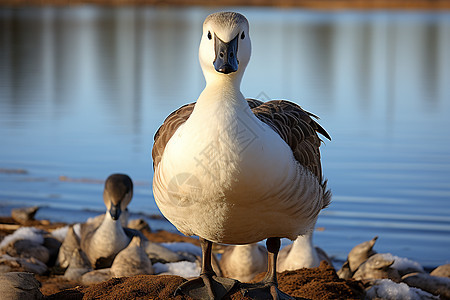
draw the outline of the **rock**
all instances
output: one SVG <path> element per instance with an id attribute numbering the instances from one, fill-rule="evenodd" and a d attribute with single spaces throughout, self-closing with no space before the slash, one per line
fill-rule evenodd
<path id="1" fill-rule="evenodd" d="M 396 283 L 388 279 L 383 279 L 379 280 L 376 280 L 372 286 L 366 291 L 366 299 L 372 299 L 395 300 L 403 299 L 414 300 L 438 300 L 439 298 L 429 293 L 416 288 L 410 288 L 407 284 L 403 283 Z"/>
<path id="2" fill-rule="evenodd" d="M 63 268 L 67 268 L 69 264 L 72 257 L 72 254 L 75 249 L 80 249 L 80 241 L 74 230 L 73 226 L 69 227 L 69 228 L 63 243 L 62 244 L 59 250 L 58 256 L 56 260 L 56 265 L 57 265 Z"/>
<path id="3" fill-rule="evenodd" d="M 36 259 L 32 257 L 30 258 L 19 258 L 18 261 L 25 271 L 33 273 L 40 275 L 43 275 L 48 269 L 46 265 L 39 260 Z"/>
<path id="4" fill-rule="evenodd" d="M 0 255 L 0 273 L 5 273 L 17 271 L 25 271 L 19 262 L 19 258 L 15 258 L 10 256 L 6 254 L 2 254 L 4 255 Z"/>
<path id="5" fill-rule="evenodd" d="M 113 276 L 118 277 L 130 276 L 139 275 L 150 275 L 155 274 L 150 260 L 145 252 L 144 248 L 140 245 L 142 244 L 140 237 L 135 236 L 126 248 L 119 252 L 115 258 L 111 267 L 111 272 Z"/>
<path id="6" fill-rule="evenodd" d="M 88 272 L 92 271 L 92 269 L 89 260 L 84 252 L 79 249 L 75 249 L 72 254 L 72 256 L 68 267 L 64 274 L 64 277 L 69 280 L 75 281 L 79 281 L 81 280 L 81 276 Z"/>
<path id="7" fill-rule="evenodd" d="M 22 225 L 26 224 L 30 221 L 36 220 L 33 218 L 39 209 L 39 207 L 35 206 L 34 207 L 30 207 L 13 209 L 11 212 L 11 216 L 14 220 L 15 221 Z"/>
<path id="8" fill-rule="evenodd" d="M 6 254 L 4 254 L 0 256 L 0 265 L 2 269 L 2 272 L 0 273 L 7 273 L 13 271 L 24 271 L 21 265 L 18 260 L 19 260 L 19 258 L 15 258 L 10 256 Z"/>
<path id="9" fill-rule="evenodd" d="M 147 255 L 153 264 L 154 263 L 159 262 L 164 263 L 175 262 L 183 260 L 183 256 L 180 255 L 161 245 L 157 243 L 154 243 L 149 241 L 145 241 L 144 244 L 144 248 Z"/>
<path id="10" fill-rule="evenodd" d="M 394 260 L 386 260 L 382 254 L 376 254 L 371 256 L 367 261 L 360 265 L 356 272 L 354 273 L 353 278 L 357 280 L 364 280 L 383 279 L 388 278 L 395 282 L 400 282 L 401 278 L 397 270 L 392 268 Z"/>
<path id="11" fill-rule="evenodd" d="M 446 277 L 450 278 L 450 264 L 444 264 L 446 265 L 442 265 L 433 270 L 433 271 L 429 274 L 433 276 Z"/>
<path id="12" fill-rule="evenodd" d="M 12 271 L 12 270 L 11 266 L 3 264 L 0 264 L 0 274 L 2 274 L 7 273 Z"/>
<path id="13" fill-rule="evenodd" d="M 111 273 L 111 272 L 110 268 L 104 268 L 106 269 L 101 269 L 88 272 L 81 276 L 81 283 L 87 285 L 89 285 L 99 283 L 110 279 L 114 276 Z"/>
<path id="14" fill-rule="evenodd" d="M 33 257 L 37 259 L 45 264 L 49 261 L 50 255 L 49 250 L 44 246 L 40 244 L 33 241 L 27 240 L 18 240 L 13 243 L 11 251 L 13 254 L 7 253 L 13 256 L 25 258 L 29 258 Z"/>
<path id="15" fill-rule="evenodd" d="M 47 232 L 44 231 L 40 229 L 38 229 L 34 227 L 23 227 L 16 229 L 13 234 L 8 235 L 1 241 L 0 246 L 1 253 L 5 253 L 3 251 L 5 247 L 9 246 L 15 242 L 19 240 L 29 240 L 39 244 L 42 245 L 44 241 L 44 236 Z"/>
<path id="16" fill-rule="evenodd" d="M 181 258 L 181 260 L 186 261 L 192 262 L 196 262 L 198 260 L 196 255 L 193 254 L 189 252 L 185 251 L 176 251 L 176 255 L 177 253 Z"/>
<path id="17" fill-rule="evenodd" d="M 13 257 L 9 255 L 5 254 L 0 256 L 0 265 L 4 271 L 22 271 L 29 272 L 41 275 L 47 271 L 47 266 L 40 261 L 32 257 L 31 258 L 27 258 Z"/>
<path id="18" fill-rule="evenodd" d="M 349 262 L 350 271 L 355 272 L 360 265 L 365 262 L 368 258 L 376 253 L 373 249 L 373 247 L 378 237 L 379 236 L 375 236 L 372 240 L 361 243 L 356 246 L 349 252 L 347 261 Z"/>
<path id="19" fill-rule="evenodd" d="M 428 292 L 434 295 L 438 295 L 442 298 L 450 298 L 450 278 L 444 277 L 433 276 L 425 273 L 412 273 L 406 275 L 402 277 L 402 281 L 409 285 L 409 286 L 418 288 Z"/>
<path id="20" fill-rule="evenodd" d="M 55 238 L 50 235 L 46 236 L 44 236 L 44 241 L 43 246 L 46 247 L 49 253 L 49 260 L 46 265 L 52 266 L 55 264 L 59 251 L 60 248 L 62 244 L 59 240 Z"/>
<path id="21" fill-rule="evenodd" d="M 29 258 L 33 257 L 39 260 L 45 264 L 49 261 L 50 254 L 48 249 L 41 244 L 31 240 L 25 239 L 20 239 L 12 242 L 6 246 L 2 248 L 1 254 L 6 254 L 14 257 Z"/>
<path id="22" fill-rule="evenodd" d="M 31 300 L 44 299 L 43 294 L 39 291 L 40 283 L 35 279 L 33 274 L 21 272 L 9 272 L 11 273 L 1 274 L 0 277 L 0 292 L 1 290 L 0 299 L 17 300 Z"/>

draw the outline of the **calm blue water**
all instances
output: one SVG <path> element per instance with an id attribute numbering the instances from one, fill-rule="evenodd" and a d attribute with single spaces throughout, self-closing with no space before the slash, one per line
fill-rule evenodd
<path id="1" fill-rule="evenodd" d="M 282 98 L 293 100 L 321 117 L 321 123 L 333 137 L 322 147 L 323 169 L 334 195 L 332 205 L 321 214 L 317 226 L 323 229 L 315 234 L 315 242 L 338 260 L 343 260 L 354 245 L 379 234 L 376 250 L 410 258 L 430 267 L 450 262 L 450 60 L 450 13 L 386 12 L 343 12 L 337 13 L 268 9 L 239 9 L 250 20 L 253 54 L 241 87 L 245 96 L 263 99 Z M 205 9 L 75 7 L 75 8 L 0 9 L 0 214 L 7 215 L 12 207 L 31 205 L 44 206 L 36 217 L 69 222 L 81 221 L 104 210 L 102 198 L 103 180 L 112 172 L 125 172 L 133 178 L 137 189 L 129 210 L 136 214 L 159 214 L 151 192 L 152 170 L 151 151 L 153 135 L 166 116 L 181 105 L 196 99 L 204 86 L 197 55 L 203 19 L 212 11 Z M 174 228 L 164 221 L 151 221 L 154 228 Z"/>

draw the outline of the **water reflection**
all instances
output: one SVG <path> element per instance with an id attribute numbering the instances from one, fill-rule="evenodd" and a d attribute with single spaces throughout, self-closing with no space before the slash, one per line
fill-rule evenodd
<path id="1" fill-rule="evenodd" d="M 197 51 L 201 21 L 205 13 L 200 10 L 137 9 L 61 8 L 45 8 L 37 10 L 3 10 L 1 35 L 2 91 L 5 99 L 18 103 L 35 99 L 38 91 L 41 99 L 56 103 L 79 101 L 85 92 L 92 97 L 92 91 L 99 93 L 96 98 L 119 103 L 126 102 L 119 111 L 128 106 L 131 98 L 138 107 L 144 95 L 150 95 L 152 102 L 176 101 L 187 94 L 194 99 L 204 83 L 197 62 Z M 305 13 L 291 13 L 288 18 L 268 23 L 260 11 L 252 22 L 253 58 L 243 87 L 257 95 L 265 84 L 256 84 L 248 79 L 263 69 L 270 73 L 263 82 L 271 83 L 266 94 L 294 98 L 301 93 L 312 102 L 328 106 L 338 98 L 355 99 L 358 109 L 370 110 L 371 102 L 381 98 L 398 97 L 398 90 L 427 102 L 440 101 L 447 91 L 445 85 L 448 43 L 448 19 L 444 16 L 407 18 L 403 20 L 389 14 L 355 16 L 347 15 L 318 14 L 315 18 L 304 18 Z M 405 84 L 409 87 L 395 85 L 391 83 Z M 69 90 L 78 92 L 67 95 Z"/>
<path id="2" fill-rule="evenodd" d="M 431 266 L 450 259 L 444 250 L 449 248 L 450 216 L 450 165 L 448 132 L 450 107 L 450 15 L 443 13 L 335 13 L 266 9 L 242 9 L 250 21 L 253 54 L 241 87 L 245 95 L 251 97 L 291 99 L 322 117 L 321 123 L 332 135 L 333 141 L 323 146 L 324 172 L 335 195 L 333 205 L 320 217 L 318 225 L 327 228 L 316 236 L 316 243 L 342 259 L 353 244 L 380 235 L 379 249 L 415 259 Z M 53 211 L 86 208 L 103 210 L 100 185 L 76 184 L 58 181 L 58 175 L 103 179 L 113 172 L 126 172 L 138 183 L 131 209 L 153 213 L 158 211 L 152 199 L 150 184 L 152 176 L 150 152 L 153 134 L 166 116 L 175 108 L 196 99 L 204 85 L 197 54 L 203 20 L 210 9 L 122 8 L 77 7 L 71 8 L 0 9 L 0 168 L 23 168 L 30 172 L 25 175 L 0 174 L 0 198 L 4 207 L 39 203 L 49 205 Z"/>

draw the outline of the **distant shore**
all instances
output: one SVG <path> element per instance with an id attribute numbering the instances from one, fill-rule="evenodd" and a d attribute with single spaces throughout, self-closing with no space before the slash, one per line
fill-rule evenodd
<path id="1" fill-rule="evenodd" d="M 45 5 L 64 6 L 91 4 L 105 6 L 138 5 L 143 6 L 147 5 L 152 6 L 207 6 L 211 7 L 224 6 L 257 6 L 287 8 L 296 8 L 320 10 L 450 10 L 450 1 L 446 0 L 344 0 L 221 0 L 217 1 L 209 0 L 194 0 L 190 1 L 186 0 L 0 0 L 0 6 L 41 6 Z"/>

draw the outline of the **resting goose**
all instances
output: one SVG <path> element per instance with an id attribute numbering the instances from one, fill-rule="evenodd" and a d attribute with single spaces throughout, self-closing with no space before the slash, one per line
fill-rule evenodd
<path id="1" fill-rule="evenodd" d="M 364 280 L 368 280 L 381 279 L 388 278 L 397 283 L 401 282 L 401 277 L 396 269 L 392 267 L 392 266 L 396 260 L 389 257 L 385 257 L 383 254 L 374 254 L 368 258 L 365 262 L 361 264 L 353 275 L 354 279 L 363 281 Z"/>
<path id="2" fill-rule="evenodd" d="M 243 282 L 249 282 L 257 275 L 267 270 L 267 250 L 263 246 L 256 243 L 244 245 L 238 245 L 227 247 L 221 257 L 220 266 L 222 273 L 226 277 L 233 278 Z"/>
<path id="3" fill-rule="evenodd" d="M 112 174 L 106 179 L 103 197 L 107 210 L 102 222 L 98 225 L 91 224 L 87 223 L 82 225 L 81 232 L 81 248 L 87 255 L 93 267 L 98 268 L 110 267 L 117 253 L 126 247 L 130 243 L 131 238 L 123 228 L 121 222 L 122 213 L 130 202 L 133 194 L 133 185 L 131 180 L 126 174 Z"/>
<path id="4" fill-rule="evenodd" d="M 200 237 L 203 254 L 201 276 L 183 284 L 177 291 L 198 298 L 208 299 L 221 298 L 239 282 L 215 276 L 211 266 L 211 243 L 246 244 L 257 242 L 267 238 L 268 258 L 268 271 L 264 280 L 258 284 L 240 286 L 250 296 L 265 298 L 269 292 L 274 298 L 289 297 L 277 290 L 276 269 L 277 256 L 280 246 L 280 238 L 285 237 L 293 240 L 313 226 L 321 209 L 329 204 L 331 196 L 322 178 L 319 148 L 321 142 L 317 132 L 329 138 L 325 130 L 313 120 L 315 116 L 291 102 L 282 100 L 263 102 L 244 98 L 240 90 L 241 80 L 250 58 L 251 50 L 248 21 L 243 15 L 232 12 L 222 12 L 209 15 L 203 24 L 203 31 L 199 51 L 199 59 L 206 82 L 206 86 L 195 103 L 187 104 L 170 114 L 156 133 L 152 152 L 154 172 L 153 185 L 154 198 L 163 215 L 185 235 L 196 235 Z"/>
<path id="5" fill-rule="evenodd" d="M 147 274 L 155 274 L 150 260 L 145 251 L 145 249 L 142 245 L 143 241 L 139 236 L 134 236 L 129 244 L 125 249 L 118 253 L 112 264 L 111 269 L 111 273 L 116 277 L 121 277 L 138 275 Z"/>
<path id="6" fill-rule="evenodd" d="M 312 230 L 306 234 L 300 236 L 291 244 L 285 247 L 279 252 L 278 263 L 278 272 L 288 271 L 293 270 L 304 268 L 312 268 L 319 267 L 321 261 L 325 260 L 332 266 L 331 260 L 325 252 L 325 251 L 318 247 L 315 247 L 312 240 L 313 234 Z"/>
<path id="7" fill-rule="evenodd" d="M 348 261 L 350 270 L 354 273 L 358 269 L 360 265 L 367 261 L 369 257 L 373 256 L 376 252 L 373 248 L 377 239 L 378 239 L 378 236 L 375 236 L 372 240 L 361 243 L 352 248 L 348 255 L 347 260 Z"/>

